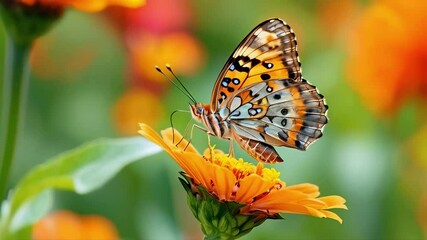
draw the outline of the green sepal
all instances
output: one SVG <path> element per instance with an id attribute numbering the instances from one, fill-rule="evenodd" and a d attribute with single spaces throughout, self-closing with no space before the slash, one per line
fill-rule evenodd
<path id="1" fill-rule="evenodd" d="M 263 223 L 268 217 L 264 214 L 258 214 L 248 215 L 240 214 L 240 209 L 246 205 L 231 201 L 220 201 L 213 195 L 206 191 L 206 189 L 200 186 L 195 185 L 189 177 L 184 173 L 180 174 L 184 177 L 179 179 L 187 193 L 187 202 L 193 214 L 201 224 L 201 228 L 205 236 L 205 239 L 236 239 L 250 232 L 255 227 Z"/>
<path id="2" fill-rule="evenodd" d="M 0 0 L 0 11 L 3 22 L 10 36 L 17 44 L 24 45 L 30 44 L 33 40 L 47 32 L 50 28 L 62 15 L 64 10 L 63 7 L 43 5 L 38 2 L 31 6 L 28 6 L 15 0 Z"/>

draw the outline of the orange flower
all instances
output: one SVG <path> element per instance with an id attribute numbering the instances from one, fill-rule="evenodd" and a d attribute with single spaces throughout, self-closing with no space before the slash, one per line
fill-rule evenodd
<path id="1" fill-rule="evenodd" d="M 121 135 L 134 135 L 138 129 L 138 126 L 134 123 L 141 121 L 145 121 L 153 125 L 159 122 L 164 114 L 164 108 L 158 96 L 148 91 L 141 89 L 134 88 L 126 91 L 120 98 L 115 105 L 113 111 L 116 127 Z"/>
<path id="2" fill-rule="evenodd" d="M 145 33 L 138 34 L 129 38 L 130 54 L 131 64 L 137 78 L 136 80 L 143 81 L 149 80 L 164 84 L 169 84 L 168 80 L 163 77 L 161 77 L 154 67 L 156 65 L 163 66 L 166 62 L 170 64 L 178 75 L 182 74 L 186 75 L 194 73 L 203 65 L 204 59 L 204 52 L 201 45 L 198 40 L 188 33 L 184 31 L 178 31 L 160 35 Z"/>
<path id="3" fill-rule="evenodd" d="M 427 0 L 415 0 L 408 3 L 397 0 L 382 0 L 376 2 L 367 9 L 356 26 L 352 30 L 349 47 L 348 74 L 349 81 L 352 86 L 359 94 L 367 106 L 375 113 L 385 116 L 395 113 L 398 108 L 406 99 L 417 97 L 427 100 L 427 32 L 423 30 L 427 24 L 427 16 L 424 11 L 427 7 Z"/>
<path id="4" fill-rule="evenodd" d="M 34 75 L 43 80 L 64 80 L 75 79 L 75 76 L 83 72 L 97 56 L 99 50 L 95 44 L 95 42 L 86 42 L 79 44 L 68 44 L 69 42 L 75 40 L 63 39 L 65 38 L 60 39 L 59 34 L 49 34 L 39 41 L 35 41 L 31 50 L 30 61 L 32 72 Z M 67 48 L 62 47 L 67 44 Z"/>
<path id="5" fill-rule="evenodd" d="M 141 129 L 139 133 L 160 146 L 182 167 L 186 175 L 196 187 L 202 187 L 208 193 L 213 196 L 220 202 L 234 202 L 243 206 L 240 209 L 240 214 L 247 215 L 254 215 L 260 218 L 277 218 L 277 213 L 289 213 L 310 215 L 317 217 L 334 219 L 341 223 L 342 219 L 336 214 L 330 211 L 330 209 L 338 208 L 347 209 L 345 205 L 345 199 L 339 196 L 318 197 L 320 194 L 317 186 L 312 184 L 305 183 L 292 186 L 286 186 L 286 183 L 279 179 L 280 173 L 272 168 L 264 168 L 261 163 L 255 166 L 240 159 L 236 159 L 218 150 L 210 148 L 202 155 L 177 132 L 173 132 L 171 128 L 161 131 L 162 137 L 146 124 L 140 124 Z"/>
<path id="6" fill-rule="evenodd" d="M 32 6 L 36 4 L 40 4 L 44 5 L 64 7 L 72 7 L 83 11 L 92 12 L 97 12 L 102 10 L 109 6 L 119 6 L 133 8 L 139 7 L 145 4 L 145 0 L 54 0 L 56 1 L 48 0 L 19 0 L 17 1 L 27 5 Z"/>
<path id="7" fill-rule="evenodd" d="M 326 40 L 328 44 L 331 44 L 331 41 L 334 41 L 338 34 L 342 33 L 343 27 L 347 27 L 349 22 L 354 18 L 355 14 L 358 10 L 358 1 L 354 0 L 342 0 L 338 1 L 332 0 L 326 0 L 318 2 L 318 9 L 317 16 L 320 27 L 324 29 L 328 29 L 328 31 L 322 31 L 323 35 L 319 40 Z"/>
<path id="8" fill-rule="evenodd" d="M 62 210 L 53 213 L 41 219 L 33 226 L 32 235 L 32 239 L 37 240 L 49 240 L 60 239 L 64 240 L 68 239 L 77 240 L 95 240 L 99 239 L 106 240 L 114 240 L 119 238 L 116 228 L 109 220 L 101 216 L 94 215 L 80 216 L 70 211 Z"/>

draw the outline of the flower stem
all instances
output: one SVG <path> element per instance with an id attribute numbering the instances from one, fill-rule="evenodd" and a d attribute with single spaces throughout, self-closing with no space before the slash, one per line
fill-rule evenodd
<path id="1" fill-rule="evenodd" d="M 0 84 L 1 84 L 0 90 L 2 91 L 1 105 L 0 146 L 0 200 L 4 197 L 7 192 L 9 176 L 14 157 L 19 127 L 25 107 L 26 97 L 29 80 L 29 76 L 28 59 L 31 43 L 18 43 L 9 36 L 6 43 L 6 55 L 4 72 L 4 76 Z"/>

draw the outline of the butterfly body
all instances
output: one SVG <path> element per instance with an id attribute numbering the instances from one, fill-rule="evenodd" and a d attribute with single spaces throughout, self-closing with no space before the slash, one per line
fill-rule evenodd
<path id="1" fill-rule="evenodd" d="M 282 162 L 283 160 L 275 150 L 273 146 L 284 146 L 304 150 L 313 142 L 322 136 L 322 130 L 327 121 L 326 113 L 327 107 L 322 95 L 318 93 L 317 89 L 302 78 L 300 64 L 297 51 L 295 35 L 289 26 L 280 19 L 270 19 L 258 25 L 240 44 L 225 65 L 218 78 L 214 87 L 210 104 L 198 103 L 190 106 L 192 117 L 205 125 L 207 132 L 221 138 L 234 140 L 247 152 L 257 160 L 268 163 Z"/>
<path id="2" fill-rule="evenodd" d="M 212 112 L 209 105 L 200 103 L 193 105 L 191 105 L 191 109 L 192 117 L 205 125 L 207 129 L 206 129 L 208 134 L 216 136 L 220 138 L 231 139 L 230 133 L 229 122 L 222 118 L 222 116 L 218 113 Z"/>

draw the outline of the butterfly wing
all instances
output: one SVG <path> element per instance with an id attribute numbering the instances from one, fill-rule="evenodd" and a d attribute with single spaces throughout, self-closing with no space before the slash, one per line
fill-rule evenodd
<path id="1" fill-rule="evenodd" d="M 222 106 L 224 106 L 225 100 L 239 90 L 255 83 L 266 81 L 270 79 L 287 78 L 293 79 L 297 81 L 301 81 L 301 70 L 297 50 L 297 44 L 294 32 L 286 23 L 279 19 L 275 18 L 264 21 L 252 30 L 239 45 L 224 66 L 215 83 L 210 104 L 212 111 L 216 112 Z"/>
<path id="2" fill-rule="evenodd" d="M 322 136 L 322 130 L 327 121 L 326 113 L 328 108 L 322 95 L 318 93 L 317 89 L 305 80 L 295 81 L 292 79 L 273 79 L 263 82 L 254 84 L 244 88 L 230 97 L 226 102 L 226 106 L 220 109 L 219 113 L 222 118 L 229 122 L 234 134 L 243 138 L 271 145 L 265 147 L 278 146 L 283 146 L 305 150 L 309 145 Z"/>

